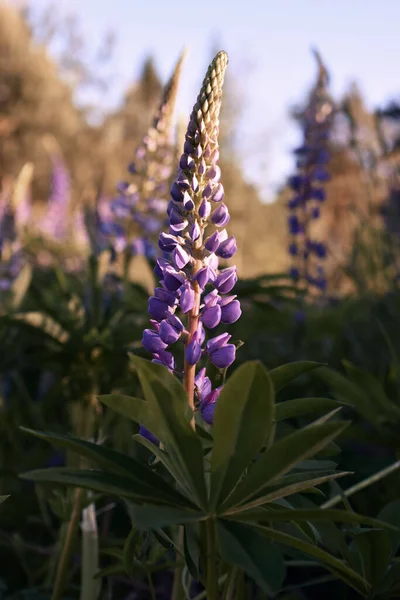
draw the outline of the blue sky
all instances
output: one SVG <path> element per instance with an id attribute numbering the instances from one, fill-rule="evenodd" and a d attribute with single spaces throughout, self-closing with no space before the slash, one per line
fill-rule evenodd
<path id="1" fill-rule="evenodd" d="M 57 0 L 62 12 L 76 12 L 79 16 L 90 48 L 96 47 L 104 32 L 111 28 L 118 35 L 112 68 L 114 80 L 111 91 L 104 101 L 113 105 L 136 74 L 144 56 L 149 53 L 153 54 L 161 76 L 166 80 L 182 47 L 187 46 L 189 53 L 186 61 L 178 104 L 179 113 L 188 114 L 195 99 L 212 51 L 217 45 L 229 53 L 231 74 L 239 78 L 239 90 L 243 95 L 245 106 L 239 129 L 239 152 L 248 177 L 263 189 L 263 198 L 268 199 L 293 165 L 290 150 L 297 141 L 297 131 L 288 117 L 288 108 L 302 99 L 313 80 L 316 68 L 309 48 L 314 45 L 320 50 L 331 73 L 331 88 L 334 95 L 340 95 L 353 79 L 359 83 L 369 106 L 373 107 L 400 93 L 398 74 L 400 6 L 399 0 L 244 0 L 202 0 L 190 2 L 171 0 Z M 48 0 L 31 0 L 35 9 L 48 5 Z"/>

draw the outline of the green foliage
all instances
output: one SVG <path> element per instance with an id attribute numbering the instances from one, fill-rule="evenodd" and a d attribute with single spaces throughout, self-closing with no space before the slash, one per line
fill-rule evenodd
<path id="1" fill-rule="evenodd" d="M 98 470 L 47 469 L 24 474 L 24 479 L 89 488 L 99 493 L 129 499 L 132 522 L 142 531 L 159 531 L 178 525 L 184 527 L 184 556 L 191 576 L 202 579 L 205 567 L 200 557 L 212 552 L 216 562 L 219 552 L 221 561 L 244 570 L 267 593 L 279 591 L 285 576 L 284 555 L 296 551 L 320 564 L 366 597 L 384 576 L 393 555 L 391 543 L 397 527 L 386 523 L 388 519 L 379 520 L 343 510 L 325 509 L 312 502 L 308 508 L 298 507 L 298 499 L 306 492 L 317 492 L 320 485 L 345 475 L 329 463 L 328 468 L 317 457 L 318 453 L 347 428 L 348 422 L 335 420 L 338 409 L 325 413 L 336 404 L 324 399 L 294 404 L 289 416 L 311 411 L 322 413 L 322 417 L 301 429 L 275 439 L 274 373 L 270 373 L 258 362 L 243 364 L 227 381 L 216 408 L 209 478 L 207 474 L 209 459 L 203 450 L 200 436 L 192 427 L 184 390 L 178 380 L 164 368 L 136 357 L 131 357 L 145 397 L 143 401 L 133 397 L 131 407 L 127 396 L 107 396 L 102 398 L 109 407 L 115 406 L 120 413 L 136 421 L 144 416 L 151 429 L 159 434 L 163 446 L 154 449 L 159 460 L 153 467 L 102 446 L 67 436 L 26 431 L 57 445 L 69 448 L 94 463 Z M 355 528 L 353 544 L 361 544 L 358 557 L 365 551 L 365 561 L 355 564 L 350 551 L 339 560 L 324 544 L 321 525 L 336 522 Z M 297 375 L 316 366 L 304 363 L 281 368 L 275 382 L 280 387 Z M 130 572 L 138 534 L 136 528 L 127 539 L 122 559 L 125 570 Z M 378 564 L 371 553 L 368 535 L 387 544 Z M 198 534 L 207 522 L 207 529 L 216 527 L 216 546 L 210 546 L 210 538 Z M 342 537 L 341 547 L 346 547 L 341 529 L 336 530 Z M 361 530 L 360 524 L 370 528 Z"/>

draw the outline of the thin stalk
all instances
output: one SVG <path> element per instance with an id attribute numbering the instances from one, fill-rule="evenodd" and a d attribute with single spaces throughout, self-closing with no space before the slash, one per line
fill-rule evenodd
<path id="1" fill-rule="evenodd" d="M 51 600 L 61 600 L 63 595 L 64 590 L 71 557 L 75 538 L 78 529 L 81 512 L 83 490 L 80 488 L 76 488 L 74 495 L 74 499 L 71 517 L 68 524 L 61 554 L 56 573 Z"/>
<path id="2" fill-rule="evenodd" d="M 330 508 L 338 504 L 342 501 L 343 497 L 347 498 L 356 493 L 377 482 L 383 478 L 399 469 L 400 469 L 400 459 L 398 461 L 367 478 L 344 491 L 340 494 L 335 496 L 321 505 L 321 508 Z"/>
<path id="3" fill-rule="evenodd" d="M 100 580 L 94 579 L 99 570 L 99 546 L 97 522 L 96 517 L 95 504 L 91 503 L 88 507 L 83 510 L 82 517 L 82 555 L 81 578 L 81 583 L 80 600 L 97 600 L 100 592 L 101 584 Z"/>
<path id="4" fill-rule="evenodd" d="M 215 538 L 215 526 L 213 518 L 210 518 L 205 521 L 206 535 L 206 578 L 207 600 L 218 600 L 218 588 L 217 565 L 216 547 Z"/>
<path id="5" fill-rule="evenodd" d="M 237 576 L 238 576 L 239 568 L 234 566 L 230 568 L 225 587 L 223 594 L 223 600 L 235 600 L 235 584 Z"/>
<path id="6" fill-rule="evenodd" d="M 75 488 L 71 517 L 68 523 L 59 561 L 57 567 L 51 600 L 61 600 L 63 595 L 69 570 L 74 542 L 78 531 L 82 509 L 83 497 L 83 490 L 80 488 Z M 73 419 L 73 428 L 77 436 L 84 439 L 90 439 L 93 435 L 95 423 L 95 411 L 97 400 L 94 390 L 89 398 L 89 402 L 85 405 L 77 404 L 73 406 L 72 421 Z M 81 460 L 81 468 L 86 465 Z M 83 572 L 81 577 L 85 578 Z"/>
<path id="7" fill-rule="evenodd" d="M 49 565 L 45 583 L 45 588 L 47 591 L 51 591 L 53 582 L 55 578 L 58 560 L 61 550 L 64 546 L 68 528 L 68 523 L 63 522 L 60 528 L 57 541 L 49 561 Z"/>

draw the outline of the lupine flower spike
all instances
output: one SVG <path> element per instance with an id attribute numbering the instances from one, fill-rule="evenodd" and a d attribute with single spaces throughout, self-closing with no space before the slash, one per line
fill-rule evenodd
<path id="1" fill-rule="evenodd" d="M 135 153 L 135 160 L 129 167 L 133 182 L 121 182 L 118 186 L 119 196 L 112 201 L 111 206 L 114 216 L 113 224 L 104 224 L 104 232 L 111 236 L 116 252 L 124 250 L 128 258 L 133 255 L 139 254 L 154 259 L 159 255 L 157 244 L 157 236 L 160 230 L 165 224 L 165 215 L 168 202 L 168 192 L 171 180 L 174 152 L 172 137 L 173 130 L 172 123 L 179 80 L 185 53 L 182 53 L 171 77 L 164 90 L 160 106 L 155 116 L 153 124 Z"/>
<path id="2" fill-rule="evenodd" d="M 290 239 L 289 252 L 292 258 L 291 276 L 296 283 L 311 284 L 323 291 L 326 287 L 326 279 L 324 269 L 320 263 L 327 256 L 327 248 L 323 242 L 310 239 L 310 227 L 312 222 L 320 216 L 321 205 L 326 197 L 323 184 L 330 179 L 327 167 L 329 160 L 328 145 L 334 117 L 334 106 L 326 88 L 329 80 L 327 71 L 318 53 L 315 52 L 319 68 L 317 83 L 311 94 L 307 107 L 301 116 L 304 140 L 302 145 L 294 151 L 297 157 L 297 173 L 289 179 L 289 185 L 295 194 L 288 203 L 289 214 L 288 221 Z"/>
<path id="3" fill-rule="evenodd" d="M 216 400 L 221 388 L 213 389 L 204 367 L 196 374 L 196 368 L 202 357 L 208 357 L 215 366 L 222 369 L 229 367 L 235 360 L 236 346 L 229 342 L 231 337 L 227 332 L 207 339 L 207 333 L 215 329 L 220 323 L 229 324 L 240 318 L 241 310 L 239 302 L 231 292 L 237 280 L 236 266 L 219 269 L 219 259 L 229 259 L 236 253 L 236 242 L 234 237 L 229 237 L 225 227 L 229 220 L 228 207 L 223 203 L 224 191 L 220 178 L 218 139 L 222 89 L 228 59 L 226 52 L 219 52 L 209 67 L 196 103 L 191 114 L 177 176 L 171 187 L 171 200 L 168 207 L 169 233 L 160 233 L 159 246 L 166 256 L 157 260 L 155 270 L 160 282 L 149 302 L 149 312 L 153 329 L 145 329 L 143 336 L 142 345 L 155 356 L 153 361 L 164 365 L 171 371 L 182 375 L 190 406 L 194 409 L 199 407 L 204 419 L 211 424 Z M 185 347 L 184 370 L 178 368 L 171 350 L 174 344 L 183 342 Z"/>
<path id="4" fill-rule="evenodd" d="M 23 265 L 23 260 L 21 244 L 17 234 L 15 210 L 12 203 L 10 190 L 0 190 L 0 292 L 8 291 L 19 274 Z"/>
<path id="5" fill-rule="evenodd" d="M 52 172 L 51 193 L 48 202 L 47 210 L 39 225 L 41 232 L 57 241 L 63 241 L 66 237 L 68 233 L 68 222 L 70 203 L 70 191 L 71 185 L 69 173 L 57 144 L 57 142 L 50 137 L 46 137 L 44 140 L 45 145 L 50 155 L 52 166 Z"/>

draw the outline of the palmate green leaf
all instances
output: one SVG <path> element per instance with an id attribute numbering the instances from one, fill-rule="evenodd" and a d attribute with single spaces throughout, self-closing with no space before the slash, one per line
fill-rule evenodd
<path id="1" fill-rule="evenodd" d="M 177 524 L 182 524 L 204 520 L 209 515 L 202 511 L 195 511 L 188 509 L 184 509 L 167 506 L 163 507 L 148 505 L 143 505 L 139 506 L 132 506 L 131 513 L 131 517 L 135 524 L 141 529 L 157 529 Z"/>
<path id="2" fill-rule="evenodd" d="M 184 530 L 183 549 L 186 566 L 192 577 L 197 581 L 201 581 L 200 564 L 201 555 L 200 536 L 200 528 L 198 523 L 194 522 L 184 524 Z"/>
<path id="3" fill-rule="evenodd" d="M 128 575 L 132 576 L 132 567 L 136 557 L 138 551 L 143 542 L 142 534 L 133 526 L 131 530 L 125 541 L 122 554 L 122 560 L 125 570 Z"/>
<path id="4" fill-rule="evenodd" d="M 108 395 L 102 395 L 98 397 L 101 402 L 119 414 L 145 427 L 154 434 L 159 439 L 162 435 L 162 428 L 157 420 L 156 415 L 151 414 L 148 403 L 144 399 L 117 394 L 112 394 Z"/>
<path id="5" fill-rule="evenodd" d="M 362 415 L 373 423 L 377 408 L 373 404 L 372 400 L 353 382 L 338 372 L 327 367 L 323 367 L 316 372 L 316 376 L 329 386 L 337 399 L 344 404 L 347 404 L 352 406 Z"/>
<path id="6" fill-rule="evenodd" d="M 380 382 L 372 375 L 360 369 L 348 361 L 343 360 L 343 364 L 345 369 L 350 380 L 362 390 L 376 411 L 378 421 L 388 421 L 386 420 L 396 421 L 400 421 L 400 409 L 387 396 Z"/>
<path id="7" fill-rule="evenodd" d="M 229 522 L 218 519 L 216 523 L 217 539 L 223 561 L 243 569 L 258 584 L 265 594 L 269 594 L 279 590 L 285 578 L 285 567 L 282 553 L 278 545 L 270 542 L 252 528 L 240 523 Z"/>
<path id="8" fill-rule="evenodd" d="M 254 465 L 236 488 L 226 504 L 225 508 L 241 504 L 250 498 L 253 498 L 265 489 L 266 485 L 289 472 L 295 464 L 314 455 L 335 438 L 348 426 L 348 422 L 342 421 L 334 423 L 327 423 L 316 425 L 312 424 L 302 430 L 296 431 L 275 443 L 272 447 L 266 450 L 262 456 Z"/>
<path id="9" fill-rule="evenodd" d="M 343 562 L 324 550 L 314 545 L 284 533 L 278 531 L 272 528 L 261 525 L 252 525 L 251 527 L 261 534 L 272 541 L 275 541 L 284 546 L 295 549 L 306 554 L 311 557 L 316 561 L 324 566 L 331 572 L 365 597 L 368 593 L 370 588 L 369 583 L 357 572 Z"/>
<path id="10" fill-rule="evenodd" d="M 211 464 L 211 484 L 210 501 L 213 508 L 222 503 L 233 489 L 244 470 L 251 462 L 262 447 L 269 436 L 273 422 L 274 402 L 274 390 L 267 371 L 259 361 L 253 361 L 240 366 L 229 379 L 225 385 L 219 397 L 215 412 L 213 427 L 214 443 Z"/>
<path id="11" fill-rule="evenodd" d="M 97 579 L 102 579 L 106 577 L 110 577 L 120 575 L 125 575 L 125 569 L 123 565 L 119 563 L 116 564 L 112 565 L 111 565 L 103 569 L 94 576 L 94 579 L 99 580 Z"/>
<path id="12" fill-rule="evenodd" d="M 392 563 L 389 569 L 378 588 L 377 592 L 375 597 L 380 600 L 387 600 L 391 599 L 396 600 L 400 597 L 400 563 Z"/>
<path id="13" fill-rule="evenodd" d="M 302 482 L 296 483 L 282 487 L 276 487 L 276 489 L 272 491 L 265 489 L 260 490 L 256 498 L 251 500 L 246 503 L 242 504 L 238 507 L 230 508 L 221 514 L 228 515 L 237 514 L 239 511 L 264 505 L 289 496 L 300 493 L 318 493 L 320 492 L 315 486 L 321 485 L 329 481 L 335 480 L 348 474 L 349 473 L 343 472 L 312 478 Z"/>
<path id="14" fill-rule="evenodd" d="M 260 523 L 264 522 L 287 521 L 299 522 L 308 521 L 322 521 L 337 522 L 353 524 L 367 525 L 385 530 L 394 529 L 394 526 L 384 522 L 384 521 L 344 510 L 330 509 L 284 509 L 272 506 L 260 509 L 244 510 L 235 514 L 230 516 L 222 515 L 224 519 L 246 522 L 256 522 Z"/>
<path id="15" fill-rule="evenodd" d="M 169 455 L 179 469 L 183 486 L 189 488 L 197 504 L 203 508 L 207 506 L 207 494 L 205 482 L 203 462 L 203 453 L 201 443 L 191 426 L 187 416 L 190 412 L 186 393 L 181 383 L 166 368 L 135 356 L 130 357 L 137 370 L 144 396 L 149 405 L 149 409 L 155 416 L 160 425 L 162 432 L 161 441 L 165 443 Z"/>
<path id="16" fill-rule="evenodd" d="M 282 402 L 275 405 L 275 420 L 280 421 L 286 419 L 294 418 L 310 414 L 318 414 L 327 411 L 331 411 L 338 408 L 338 401 L 326 398 L 300 398 Z"/>
<path id="17" fill-rule="evenodd" d="M 271 378 L 276 392 L 296 378 L 310 371 L 321 367 L 324 364 L 312 361 L 299 361 L 282 365 L 269 371 L 269 374 Z"/>
<path id="18" fill-rule="evenodd" d="M 45 432 L 40 432 L 21 427 L 22 430 L 48 442 L 56 446 L 66 448 L 94 462 L 98 466 L 105 469 L 107 472 L 120 474 L 132 480 L 140 485 L 144 484 L 156 489 L 173 503 L 183 506 L 192 506 L 191 502 L 145 465 L 139 461 L 109 448 L 70 436 Z"/>
<path id="19" fill-rule="evenodd" d="M 158 487 L 152 486 L 144 482 L 135 481 L 130 478 L 116 474 L 94 469 L 83 470 L 66 468 L 50 468 L 46 469 L 35 470 L 22 474 L 18 477 L 41 483 L 55 483 L 67 486 L 79 487 L 92 490 L 103 494 L 125 498 L 129 498 L 142 503 L 146 502 L 158 505 L 164 505 L 181 506 L 183 503 L 163 491 Z"/>
<path id="20" fill-rule="evenodd" d="M 358 549 L 361 562 L 361 572 L 363 576 L 371 585 L 373 589 L 380 584 L 387 572 L 390 563 L 391 555 L 391 546 L 389 537 L 387 531 L 374 529 L 358 532 L 352 535 L 355 545 Z"/>
<path id="21" fill-rule="evenodd" d="M 144 447 L 153 454 L 155 458 L 163 464 L 166 469 L 172 476 L 176 482 L 179 488 L 183 490 L 187 497 L 191 497 L 190 489 L 187 482 L 180 477 L 179 466 L 171 458 L 169 454 L 158 446 L 156 446 L 146 438 L 139 434 L 136 434 L 132 436 L 134 441 Z"/>

